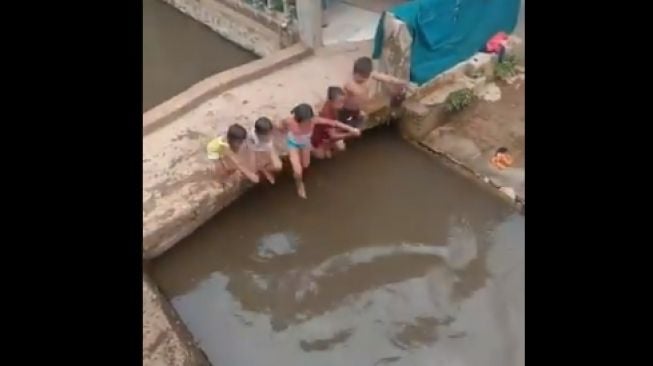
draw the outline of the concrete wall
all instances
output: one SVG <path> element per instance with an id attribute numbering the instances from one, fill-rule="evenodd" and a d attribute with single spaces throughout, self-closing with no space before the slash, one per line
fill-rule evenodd
<path id="1" fill-rule="evenodd" d="M 315 0 L 297 0 L 297 4 L 298 30 L 301 41 L 311 48 L 316 48 L 321 47 L 323 42 L 322 37 L 322 22 L 323 18 L 322 13 L 322 7 L 321 3 Z"/>
<path id="2" fill-rule="evenodd" d="M 191 335 L 177 316 L 175 311 L 158 290 L 150 278 L 144 272 L 143 277 L 143 357 L 142 362 L 143 366 L 211 366 L 201 350 L 195 344 Z"/>
<path id="3" fill-rule="evenodd" d="M 521 38 L 522 42 L 521 46 L 518 50 L 518 57 L 523 60 L 525 60 L 525 51 L 524 53 L 525 45 L 525 0 L 521 0 L 521 5 L 518 18 L 518 21 L 514 31 L 515 34 Z"/>
<path id="4" fill-rule="evenodd" d="M 524 40 L 525 40 L 525 26 L 524 28 L 525 22 L 525 0 L 521 0 L 521 6 L 519 12 L 518 20 L 514 33 Z"/>
<path id="5" fill-rule="evenodd" d="M 310 50 L 301 44 L 297 44 L 263 58 L 219 73 L 209 77 L 195 84 L 183 92 L 149 110 L 143 114 L 143 132 L 144 136 L 167 124 L 211 98 L 230 89 L 266 75 L 278 69 L 289 65 L 311 54 Z"/>
<path id="6" fill-rule="evenodd" d="M 287 14 L 277 11 L 265 9 L 260 9 L 251 5 L 244 0 L 213 0 L 223 3 L 247 16 L 252 18 L 258 22 L 273 30 L 277 31 L 290 21 Z"/>
<path id="7" fill-rule="evenodd" d="M 262 57 L 269 55 L 283 48 L 282 35 L 280 32 L 276 32 L 250 17 L 216 0 L 163 0 L 189 16 L 206 25 L 227 39 L 249 50 Z"/>

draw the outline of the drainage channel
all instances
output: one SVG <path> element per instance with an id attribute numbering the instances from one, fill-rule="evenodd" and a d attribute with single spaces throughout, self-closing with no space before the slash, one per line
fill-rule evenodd
<path id="1" fill-rule="evenodd" d="M 143 0 L 143 112 L 148 110 L 182 92 L 194 84 L 212 75 L 258 59 L 256 55 L 225 39 L 207 27 L 160 0 Z"/>
<path id="2" fill-rule="evenodd" d="M 523 366 L 524 360 L 524 217 L 493 195 L 487 194 L 474 182 L 445 167 L 439 160 L 414 148 L 386 127 L 367 133 L 365 138 L 352 143 L 345 155 L 313 165 L 306 176 L 308 201 L 297 199 L 291 179 L 283 176 L 276 186 L 257 186 L 153 263 L 150 272 L 213 365 L 433 365 Z"/>

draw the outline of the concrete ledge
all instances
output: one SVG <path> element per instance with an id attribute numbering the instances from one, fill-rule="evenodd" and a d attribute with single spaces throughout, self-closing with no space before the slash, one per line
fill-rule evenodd
<path id="1" fill-rule="evenodd" d="M 503 201 L 510 205 L 523 215 L 523 208 L 525 205 L 525 201 L 506 193 L 502 186 L 495 184 L 494 182 L 467 165 L 459 161 L 449 154 L 435 150 L 424 143 L 411 141 L 413 144 L 425 152 L 433 154 L 439 157 L 444 162 L 446 166 L 454 170 L 460 174 L 472 180 L 485 191 L 499 198 Z"/>
<path id="2" fill-rule="evenodd" d="M 162 254 L 184 238 L 188 236 L 222 209 L 230 204 L 252 185 L 246 181 L 239 181 L 228 185 L 222 185 L 216 189 L 217 181 L 214 186 L 207 185 L 203 187 L 198 186 L 196 191 L 202 191 L 201 195 L 194 195 L 191 201 L 181 192 L 168 198 L 169 201 L 184 203 L 184 205 L 173 205 L 179 207 L 167 217 L 160 220 L 158 225 L 144 225 L 143 232 L 143 258 L 147 260 L 152 259 Z"/>
<path id="3" fill-rule="evenodd" d="M 195 344 L 190 334 L 165 298 L 159 292 L 149 277 L 144 272 L 143 277 L 143 354 L 142 365 L 147 366 L 210 366 L 208 360 Z"/>
<path id="4" fill-rule="evenodd" d="M 312 51 L 300 43 L 293 46 L 277 52 L 269 56 L 217 74 L 203 80 L 176 96 L 146 112 L 143 116 L 143 135 L 146 135 L 172 121 L 208 100 L 227 90 L 258 78 L 277 69 L 298 61 L 310 55 Z"/>
<path id="5" fill-rule="evenodd" d="M 246 191 L 249 186 L 247 182 L 234 182 L 227 184 L 216 181 L 211 172 L 210 164 L 204 155 L 204 147 L 210 137 L 224 132 L 230 123 L 238 122 L 249 128 L 258 116 L 264 115 L 274 120 L 286 117 L 293 105 L 300 99 L 315 105 L 323 100 L 326 87 L 345 79 L 350 73 L 351 64 L 357 57 L 368 53 L 370 44 L 345 47 L 321 49 L 313 56 L 284 68 L 279 68 L 253 82 L 240 85 L 214 97 L 189 111 L 185 109 L 176 114 L 175 123 L 160 129 L 144 138 L 143 239 L 143 255 L 146 260 L 160 255 L 191 233 L 211 217 Z M 404 110 L 387 108 L 387 97 L 376 98 L 366 110 L 372 124 L 380 124 L 390 119 L 420 119 L 400 127 L 413 125 L 420 130 L 413 134 L 422 136 L 443 122 L 437 107 L 422 104 L 423 98 L 438 100 L 443 98 L 432 98 L 434 94 L 447 94 L 452 91 L 451 84 L 459 84 L 456 80 L 466 77 L 467 72 L 484 68 L 492 59 L 470 59 L 429 83 L 408 99 Z"/>
<path id="6" fill-rule="evenodd" d="M 440 156 L 458 171 L 480 182 L 485 186 L 492 187 L 493 192 L 500 195 L 519 209 L 525 206 L 525 199 L 523 187 L 523 168 L 513 168 L 500 172 L 488 167 L 490 156 L 486 156 L 471 139 L 458 136 L 454 133 L 449 133 L 454 127 L 448 125 L 451 115 L 445 111 L 444 101 L 448 94 L 463 87 L 470 87 L 468 74 L 486 70 L 492 71 L 495 63 L 495 57 L 479 54 L 469 60 L 466 65 L 458 65 L 438 78 L 428 83 L 413 96 L 407 104 L 406 115 L 401 124 L 400 131 L 404 137 L 422 149 Z M 487 84 L 487 77 L 477 79 L 478 85 L 472 86 L 477 95 Z M 425 101 L 437 101 L 432 104 Z"/>
<path id="7" fill-rule="evenodd" d="M 400 125 L 400 131 L 403 137 L 421 149 L 440 156 L 452 167 L 459 172 L 481 183 L 486 187 L 492 187 L 491 191 L 501 196 L 520 210 L 525 204 L 525 197 L 521 191 L 513 187 L 510 180 L 498 173 L 493 173 L 484 168 L 490 157 L 482 156 L 478 148 L 472 141 L 447 135 L 448 140 L 443 138 L 442 133 L 451 116 L 446 112 L 445 103 L 447 96 L 451 93 L 464 88 L 470 88 L 479 96 L 480 92 L 494 77 L 494 69 L 498 60 L 495 55 L 483 53 L 476 53 L 475 55 L 451 68 L 423 85 L 405 101 L 404 117 Z M 518 37 L 511 36 L 511 47 L 516 47 L 522 42 Z"/>
<path id="8" fill-rule="evenodd" d="M 323 101 L 328 86 L 341 84 L 351 73 L 351 65 L 355 59 L 370 52 L 372 44 L 366 43 L 344 48 L 317 50 L 318 54 L 283 67 L 278 67 L 256 79 L 220 93 L 143 137 L 143 258 L 152 258 L 164 252 L 193 231 L 247 189 L 247 184 L 219 182 L 212 172 L 212 163 L 206 158 L 205 145 L 212 137 L 225 133 L 229 125 L 236 122 L 250 129 L 257 117 L 264 116 L 276 121 L 288 116 L 292 107 L 301 101 L 316 105 Z"/>
<path id="9" fill-rule="evenodd" d="M 272 30 L 279 31 L 285 23 L 290 19 L 286 19 L 283 13 L 266 9 L 258 9 L 247 3 L 242 0 L 213 0 L 223 3 L 233 9 L 261 23 Z"/>
<path id="10" fill-rule="evenodd" d="M 155 258 L 162 254 L 184 238 L 189 235 L 206 222 L 218 212 L 229 205 L 253 186 L 249 181 L 242 179 L 234 182 L 223 183 L 207 180 L 200 180 L 190 183 L 183 189 L 177 189 L 166 197 L 159 199 L 158 205 L 165 207 L 176 207 L 173 211 L 166 212 L 160 217 L 155 220 L 144 221 L 143 234 L 143 258 L 147 260 Z M 373 103 L 363 108 L 369 117 L 368 122 L 363 128 L 368 129 L 376 127 L 388 121 L 396 111 L 387 106 L 387 102 L 383 103 L 380 98 L 376 98 Z M 283 159 L 288 166 L 287 152 L 278 146 Z"/>
<path id="11" fill-rule="evenodd" d="M 523 208 L 525 205 L 525 199 L 514 194 L 514 191 L 508 191 L 505 186 L 500 185 L 490 178 L 464 163 L 458 160 L 448 153 L 434 149 L 427 144 L 413 140 L 409 140 L 413 145 L 426 152 L 439 156 L 445 162 L 447 166 L 453 169 L 459 173 L 473 180 L 486 191 L 493 194 L 512 206 L 521 213 L 523 214 Z"/>
<path id="12" fill-rule="evenodd" d="M 207 26 L 227 39 L 253 52 L 262 57 L 272 54 L 281 48 L 280 33 L 274 31 L 260 23 L 249 17 L 216 0 L 162 0 Z"/>

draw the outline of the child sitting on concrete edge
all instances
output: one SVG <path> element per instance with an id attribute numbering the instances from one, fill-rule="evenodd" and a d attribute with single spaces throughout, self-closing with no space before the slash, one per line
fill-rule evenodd
<path id="1" fill-rule="evenodd" d="M 359 128 L 362 126 L 365 116 L 361 109 L 370 99 L 370 91 L 369 80 L 372 79 L 385 83 L 393 85 L 397 90 L 402 92 L 411 86 L 408 81 L 399 79 L 389 75 L 373 71 L 373 63 L 371 58 L 367 57 L 360 57 L 354 62 L 352 75 L 352 79 L 347 82 L 344 87 L 345 95 L 343 106 L 338 115 L 338 120 L 351 126 Z"/>
<path id="2" fill-rule="evenodd" d="M 312 147 L 311 141 L 314 128 L 317 125 L 325 125 L 342 129 L 356 135 L 360 135 L 360 130 L 337 121 L 315 116 L 312 107 L 306 103 L 301 103 L 291 110 L 292 115 L 282 120 L 280 124 L 280 129 L 286 133 L 286 143 L 297 189 L 298 196 L 304 199 L 307 198 L 305 187 L 303 180 L 303 171 L 309 167 Z"/>
<path id="3" fill-rule="evenodd" d="M 335 151 L 345 151 L 345 146 L 344 139 L 357 136 L 359 136 L 353 132 L 327 125 L 319 124 L 314 127 L 312 138 L 313 154 L 317 159 L 330 158 Z M 338 111 L 343 107 L 344 99 L 344 92 L 340 87 L 332 86 L 327 89 L 327 100 L 324 104 L 319 114 L 320 117 L 331 120 L 337 120 Z"/>
<path id="4" fill-rule="evenodd" d="M 261 117 L 256 120 L 253 128 L 249 135 L 249 145 L 252 151 L 253 163 L 252 165 L 256 171 L 261 173 L 271 184 L 275 183 L 274 175 L 282 170 L 282 163 L 273 143 L 273 125 L 270 119 L 266 117 Z"/>
<path id="5" fill-rule="evenodd" d="M 250 159 L 248 159 L 245 143 L 247 138 L 247 133 L 244 127 L 239 124 L 233 124 L 228 129 L 226 137 L 222 136 L 215 138 L 208 143 L 206 149 L 208 159 L 214 162 L 215 171 L 220 178 L 234 174 L 238 176 L 243 175 L 249 179 L 252 183 L 259 183 L 259 176 L 253 172 L 249 166 Z"/>

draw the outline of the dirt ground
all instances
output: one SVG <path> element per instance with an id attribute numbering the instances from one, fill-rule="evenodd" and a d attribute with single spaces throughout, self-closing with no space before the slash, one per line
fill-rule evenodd
<path id="1" fill-rule="evenodd" d="M 433 150 L 447 155 L 478 174 L 487 178 L 493 182 L 495 186 L 508 188 L 520 199 L 525 200 L 525 81 L 517 81 L 512 85 L 502 83 L 498 85 L 501 91 L 501 98 L 494 102 L 479 100 L 457 114 L 449 116 L 443 124 L 429 133 L 420 142 Z M 498 170 L 490 164 L 490 160 L 498 147 L 507 147 L 514 159 L 513 166 L 504 170 Z"/>
<path id="2" fill-rule="evenodd" d="M 508 147 L 515 160 L 515 167 L 524 167 L 525 107 L 525 82 L 520 84 L 510 85 L 499 85 L 501 90 L 501 99 L 495 102 L 479 101 L 465 110 L 451 118 L 448 124 L 455 127 L 457 135 L 473 140 L 482 152 L 492 152 L 501 146 Z"/>

